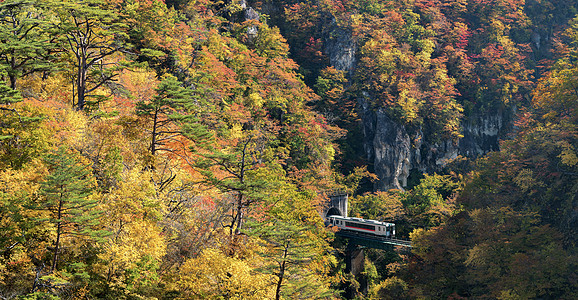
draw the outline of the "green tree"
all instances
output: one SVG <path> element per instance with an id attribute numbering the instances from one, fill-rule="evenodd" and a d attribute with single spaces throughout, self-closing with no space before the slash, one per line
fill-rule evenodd
<path id="1" fill-rule="evenodd" d="M 371 289 L 370 294 L 370 299 L 375 299 L 390 300 L 397 299 L 401 300 L 406 299 L 410 299 L 409 294 L 409 288 L 407 283 L 401 279 L 395 276 L 386 279 Z"/>
<path id="2" fill-rule="evenodd" d="M 0 110 L 2 110 L 16 112 L 16 111 L 7 107 L 10 103 L 11 104 L 22 101 L 22 99 L 20 93 L 12 88 L 6 85 L 2 82 L 0 82 Z"/>
<path id="3" fill-rule="evenodd" d="M 151 119 L 152 123 L 151 133 L 150 150 L 151 155 L 155 155 L 157 151 L 171 151 L 166 145 L 169 141 L 174 141 L 176 137 L 181 136 L 181 130 L 176 123 L 176 118 L 183 120 L 182 114 L 179 114 L 179 108 L 183 107 L 184 102 L 188 100 L 192 100 L 192 94 L 185 88 L 181 84 L 175 77 L 169 75 L 165 77 L 155 90 L 157 94 L 148 101 L 142 100 L 137 103 L 136 110 L 136 114 L 140 116 L 145 116 Z"/>
<path id="4" fill-rule="evenodd" d="M 78 110 L 84 110 L 86 104 L 93 104 L 98 101 L 88 101 L 89 96 L 95 97 L 94 91 L 111 82 L 118 74 L 117 72 L 123 65 L 112 57 L 121 52 L 128 52 L 129 46 L 126 42 L 127 36 L 126 32 L 127 26 L 121 22 L 121 14 L 116 11 L 104 1 L 100 0 L 72 1 L 68 0 L 55 7 L 61 20 L 57 26 L 64 36 L 73 59 L 74 76 L 73 74 L 76 101 L 75 105 Z"/>
<path id="5" fill-rule="evenodd" d="M 408 217 L 416 228 L 429 228 L 438 226 L 446 219 L 457 211 L 455 203 L 455 197 L 461 189 L 461 184 L 449 175 L 442 175 L 435 174 L 431 175 L 427 175 L 421 180 L 419 185 L 415 186 L 412 190 L 404 194 L 402 202 L 408 213 Z"/>
<path id="6" fill-rule="evenodd" d="M 22 101 L 21 96 L 19 92 L 5 85 L 4 83 L 0 82 L 0 111 L 12 114 L 19 114 L 14 108 L 10 108 L 9 105 L 18 102 Z M 0 141 L 5 139 L 9 139 L 13 137 L 13 135 L 2 135 L 3 128 L 10 126 L 4 121 L 0 121 Z"/>
<path id="7" fill-rule="evenodd" d="M 50 11 L 47 6 L 45 1 L 29 0 L 10 0 L 0 3 L 0 54 L 0 64 L 4 67 L 10 88 L 16 89 L 16 85 L 17 79 L 26 76 L 35 72 L 47 71 L 53 69 L 55 57 L 54 53 L 58 50 L 57 35 L 53 34 L 50 22 Z"/>
<path id="8" fill-rule="evenodd" d="M 31 160 L 44 154 L 49 147 L 51 133 L 46 123 L 41 121 L 47 116 L 40 108 L 21 102 L 21 97 L 18 91 L 13 90 L 9 87 L 0 83 L 0 168 L 9 168 L 18 169 Z"/>
<path id="9" fill-rule="evenodd" d="M 353 216 L 368 219 L 381 220 L 387 222 L 393 222 L 400 221 L 406 218 L 404 208 L 402 204 L 403 193 L 396 191 L 391 191 L 389 192 L 377 192 L 373 194 L 366 194 L 354 197 L 350 200 L 349 207 L 349 214 Z"/>
<path id="10" fill-rule="evenodd" d="M 50 211 L 52 217 L 47 221 L 56 226 L 54 246 L 54 251 L 51 268 L 51 272 L 57 271 L 58 261 L 64 238 L 70 235 L 88 238 L 97 238 L 105 233 L 97 229 L 99 217 L 101 212 L 97 210 L 97 200 L 91 196 L 95 187 L 95 183 L 88 165 L 76 154 L 62 146 L 57 150 L 48 154 L 44 160 L 50 172 L 41 184 L 40 193 L 46 198 L 41 208 Z"/>
<path id="11" fill-rule="evenodd" d="M 264 264 L 259 270 L 260 272 L 273 275 L 274 280 L 272 284 L 275 289 L 275 299 L 287 298 L 292 299 L 298 298 L 317 299 L 330 296 L 332 292 L 328 284 L 328 274 L 326 273 L 330 258 L 326 251 L 329 237 L 315 208 L 311 204 L 311 198 L 305 193 L 299 193 L 290 186 L 281 182 L 277 192 L 269 192 L 269 197 L 265 201 L 270 203 L 264 211 L 264 218 L 253 218 L 248 222 L 246 232 L 257 240 L 262 247 L 258 254 L 264 259 Z"/>
<path id="12" fill-rule="evenodd" d="M 235 142 L 229 147 L 222 149 L 214 149 L 209 153 L 198 152 L 200 157 L 195 164 L 198 169 L 204 177 L 204 183 L 217 188 L 226 194 L 230 194 L 232 199 L 231 216 L 230 223 L 227 225 L 230 229 L 231 236 L 235 233 L 240 233 L 245 217 L 245 213 L 247 209 L 261 198 L 261 193 L 267 189 L 264 182 L 254 177 L 255 172 L 262 171 L 272 165 L 267 156 L 272 150 L 266 137 L 250 134 Z M 213 171 L 218 169 L 218 173 Z"/>
<path id="13" fill-rule="evenodd" d="M 315 276 L 315 272 L 306 267 L 313 263 L 316 258 L 316 250 L 315 241 L 310 240 L 311 236 L 305 233 L 313 228 L 299 222 L 277 219 L 275 220 L 269 220 L 256 226 L 252 233 L 260 238 L 266 250 L 261 255 L 265 257 L 266 265 L 259 270 L 264 273 L 274 275 L 275 299 L 290 298 L 295 298 L 295 297 L 312 299 L 330 295 L 332 293 Z"/>

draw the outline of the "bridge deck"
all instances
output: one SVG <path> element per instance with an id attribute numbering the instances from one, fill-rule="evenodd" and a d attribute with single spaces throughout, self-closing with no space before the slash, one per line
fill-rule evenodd
<path id="1" fill-rule="evenodd" d="M 336 235 L 349 239 L 355 243 L 359 245 L 368 247 L 372 248 L 383 249 L 387 250 L 392 248 L 392 246 L 396 246 L 411 247 L 411 241 L 402 240 L 391 238 L 373 235 L 355 231 L 345 230 L 342 229 L 338 231 L 337 230 Z"/>

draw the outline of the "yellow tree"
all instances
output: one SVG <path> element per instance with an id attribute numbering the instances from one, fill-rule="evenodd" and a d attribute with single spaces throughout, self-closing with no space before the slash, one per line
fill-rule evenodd
<path id="1" fill-rule="evenodd" d="M 152 175 L 148 172 L 143 172 L 138 169 L 132 169 L 122 174 L 121 179 L 117 186 L 104 196 L 104 203 L 102 207 L 104 211 L 103 226 L 112 233 L 101 245 L 98 256 L 100 261 L 95 267 L 95 271 L 104 278 L 105 289 L 100 291 L 102 295 L 108 294 L 120 297 L 124 295 L 150 295 L 157 284 L 159 279 L 157 272 L 166 251 L 166 241 L 162 234 L 162 228 L 158 225 L 162 217 L 163 205 L 157 197 L 155 189 L 150 179 Z"/>
<path id="2" fill-rule="evenodd" d="M 244 259 L 236 256 L 232 257 L 217 249 L 207 248 L 197 257 L 187 260 L 181 267 L 176 281 L 174 287 L 179 293 L 178 299 L 190 299 L 195 298 L 216 299 L 220 298 L 233 299 L 247 299 L 256 300 L 273 298 L 274 292 L 273 288 L 269 284 L 271 275 L 261 274 L 255 271 L 255 266 L 260 264 L 259 260 L 254 258 Z"/>

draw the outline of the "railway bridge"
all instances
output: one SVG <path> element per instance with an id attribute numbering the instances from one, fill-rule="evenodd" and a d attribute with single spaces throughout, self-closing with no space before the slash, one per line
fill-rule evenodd
<path id="1" fill-rule="evenodd" d="M 393 246 L 411 247 L 411 243 L 410 241 L 395 239 L 355 231 L 341 230 L 335 234 L 338 236 L 348 239 L 351 246 L 356 245 L 371 248 L 387 250 L 392 250 Z M 329 200 L 323 208 L 320 216 L 325 220 L 328 216 L 335 215 L 347 217 L 348 205 L 348 195 L 344 192 L 339 191 L 337 192 L 332 192 L 328 193 Z"/>
<path id="2" fill-rule="evenodd" d="M 376 235 L 374 234 L 351 230 L 342 229 L 336 232 L 336 236 L 347 240 L 347 248 L 345 252 L 346 272 L 351 274 L 357 278 L 363 272 L 364 268 L 365 257 L 364 248 L 370 248 L 393 251 L 409 251 L 411 248 L 411 241 L 401 240 L 389 237 Z M 348 205 L 348 197 L 347 193 L 341 192 L 328 193 L 329 200 L 320 212 L 321 217 L 326 220 L 328 216 L 335 215 L 347 217 Z M 351 299 L 355 297 L 355 289 L 351 284 L 345 291 L 346 298 Z M 367 290 L 367 282 L 361 281 L 361 290 Z"/>

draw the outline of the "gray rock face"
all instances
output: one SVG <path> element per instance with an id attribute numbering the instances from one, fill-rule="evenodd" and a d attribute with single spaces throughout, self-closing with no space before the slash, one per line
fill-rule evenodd
<path id="1" fill-rule="evenodd" d="M 460 156 L 475 158 L 491 151 L 499 150 L 499 138 L 504 136 L 508 121 L 504 119 L 512 113 L 504 112 L 486 115 L 474 115 L 462 121 L 462 131 L 463 137 L 457 143 L 450 141 L 431 143 L 420 129 L 409 129 L 402 125 L 395 122 L 382 109 L 375 110 L 369 106 L 369 94 L 365 93 L 358 100 L 358 112 L 361 119 L 364 138 L 364 147 L 366 159 L 373 164 L 373 170 L 380 180 L 374 186 L 374 190 L 403 189 L 407 184 L 407 180 L 412 169 L 425 173 L 432 173 L 440 170 L 454 159 Z M 325 36 L 325 51 L 329 57 L 331 65 L 337 69 L 352 72 L 356 66 L 355 55 L 356 44 L 350 33 L 339 27 L 333 19 Z"/>
<path id="2" fill-rule="evenodd" d="M 393 188 L 402 189 L 407 183 L 407 178 L 412 165 L 412 156 L 421 158 L 420 151 L 412 151 L 412 143 L 410 136 L 405 127 L 391 120 L 382 109 L 376 111 L 370 108 L 366 96 L 358 101 L 363 128 L 365 154 L 368 161 L 373 162 L 374 171 L 379 179 L 374 188 L 377 190 L 387 190 Z"/>
<path id="3" fill-rule="evenodd" d="M 259 20 L 260 15 L 259 14 L 258 12 L 251 7 L 247 7 L 249 8 L 245 8 L 244 12 L 244 16 L 246 20 Z"/>
<path id="4" fill-rule="evenodd" d="M 325 36 L 324 43 L 324 50 L 329 58 L 330 64 L 338 70 L 350 72 L 355 68 L 355 57 L 357 45 L 352 37 L 351 33 L 342 28 L 337 25 L 335 19 L 333 18 L 326 34 L 323 35 Z"/>
<path id="5" fill-rule="evenodd" d="M 497 113 L 489 115 L 483 115 L 472 116 L 467 120 L 463 121 L 461 126 L 464 137 L 459 141 L 459 149 L 460 155 L 467 157 L 477 157 L 486 153 L 499 150 L 499 139 L 505 130 L 506 125 L 504 121 L 505 117 L 504 113 Z"/>
<path id="6" fill-rule="evenodd" d="M 411 164 L 412 153 L 411 149 L 412 145 L 409 135 L 404 127 L 390 120 L 383 111 L 379 110 L 374 113 L 374 122 L 373 126 L 365 126 L 363 127 L 371 130 L 364 131 L 366 141 L 373 140 L 369 143 L 366 142 L 366 151 L 368 158 L 373 160 L 375 170 L 380 180 L 377 184 L 376 189 L 383 190 L 390 188 L 396 188 L 400 189 L 407 184 L 406 180 L 409 175 Z"/>
<path id="7" fill-rule="evenodd" d="M 247 4 L 245 0 L 241 0 L 241 7 L 244 11 L 243 12 L 244 18 L 246 21 L 253 20 L 259 20 L 260 16 L 260 15 L 256 10 L 249 6 Z M 257 38 L 258 34 L 258 29 L 256 26 L 252 25 L 247 27 L 247 36 L 248 40 L 252 42 Z"/>
<path id="8" fill-rule="evenodd" d="M 407 184 L 407 180 L 412 169 L 416 169 L 421 172 L 430 173 L 439 171 L 451 161 L 459 156 L 474 158 L 499 149 L 499 138 L 504 136 L 507 129 L 505 120 L 507 113 L 499 113 L 488 115 L 474 116 L 462 122 L 462 133 L 464 137 L 459 140 L 457 144 L 449 140 L 436 143 L 429 143 L 421 130 L 409 130 L 404 126 L 395 122 L 381 109 L 375 110 L 370 108 L 367 94 L 358 101 L 364 137 L 364 146 L 366 159 L 373 163 L 374 171 L 380 180 L 374 186 L 374 190 L 403 189 Z"/>

